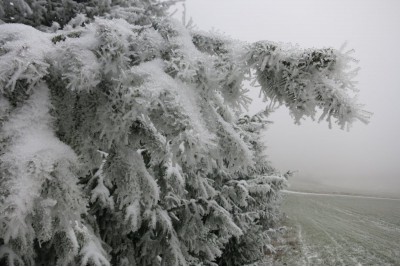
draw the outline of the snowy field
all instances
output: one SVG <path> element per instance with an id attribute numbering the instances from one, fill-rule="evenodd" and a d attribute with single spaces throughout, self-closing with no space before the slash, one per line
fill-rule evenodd
<path id="1" fill-rule="evenodd" d="M 277 264 L 298 265 L 400 265 L 400 200 L 330 195 L 292 192 L 288 191 L 282 208 L 288 217 L 288 225 L 292 230 L 292 235 L 296 236 L 296 242 L 292 241 L 290 251 L 282 256 Z"/>

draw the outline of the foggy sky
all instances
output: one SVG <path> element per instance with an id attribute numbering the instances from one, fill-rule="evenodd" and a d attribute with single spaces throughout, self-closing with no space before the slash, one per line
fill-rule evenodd
<path id="1" fill-rule="evenodd" d="M 252 42 L 262 40 L 296 43 L 305 48 L 312 47 L 319 48 L 328 46 L 338 48 L 347 40 L 348 47 L 356 50 L 355 57 L 360 60 L 361 71 L 358 76 L 359 102 L 365 104 L 367 110 L 375 113 L 367 126 L 359 122 L 355 123 L 349 132 L 341 130 L 337 126 L 330 130 L 326 122 L 318 123 L 306 118 L 301 126 L 295 125 L 286 108 L 282 107 L 269 118 L 275 122 L 264 135 L 268 148 L 267 153 L 274 166 L 281 170 L 299 170 L 297 176 L 293 179 L 293 183 L 310 180 L 323 184 L 337 186 L 351 190 L 364 190 L 394 193 L 400 195 L 400 20 L 400 1 L 380 0 L 281 0 L 277 1 L 265 0 L 186 0 L 187 17 L 192 17 L 199 29 L 204 30 L 216 29 L 236 39 Z M 251 113 L 260 110 L 267 105 L 256 99 L 250 109 Z M 252 89 L 252 96 L 258 96 L 258 89 Z"/>

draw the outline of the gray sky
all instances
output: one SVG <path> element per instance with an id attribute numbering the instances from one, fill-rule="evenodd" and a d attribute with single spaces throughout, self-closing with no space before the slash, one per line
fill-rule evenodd
<path id="1" fill-rule="evenodd" d="M 400 0 L 285 0 L 186 0 L 187 17 L 192 17 L 199 29 L 205 30 L 216 29 L 236 39 L 247 41 L 269 40 L 296 43 L 305 48 L 312 47 L 320 48 L 328 46 L 339 48 L 347 40 L 348 47 L 356 50 L 355 57 L 360 60 L 361 70 L 357 78 L 359 82 L 359 101 L 366 105 L 366 109 L 374 113 L 369 125 L 356 122 L 348 133 L 337 128 L 329 129 L 326 122 L 317 123 L 307 119 L 299 126 L 295 125 L 286 108 L 282 107 L 269 118 L 275 122 L 265 134 L 265 139 L 268 146 L 267 153 L 275 166 L 283 171 L 290 169 L 299 171 L 294 180 L 314 180 L 324 184 L 348 188 L 352 190 L 368 190 L 394 193 L 400 195 L 400 34 Z M 257 111 L 266 105 L 259 100 L 255 100 L 250 111 Z M 258 89 L 254 89 L 254 96 L 258 95 Z"/>

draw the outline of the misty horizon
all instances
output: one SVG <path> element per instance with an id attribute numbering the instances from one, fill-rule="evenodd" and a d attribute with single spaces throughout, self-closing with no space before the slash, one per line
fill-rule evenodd
<path id="1" fill-rule="evenodd" d="M 400 133 L 400 127 L 396 121 L 400 111 L 397 101 L 400 97 L 399 82 L 397 78 L 398 64 L 400 60 L 400 33 L 398 29 L 400 18 L 397 13 L 400 8 L 400 1 L 319 1 L 315 0 L 299 1 L 286 0 L 282 1 L 199 1 L 187 0 L 186 5 L 186 14 L 187 20 L 191 17 L 199 29 L 221 32 L 233 38 L 251 42 L 261 40 L 297 44 L 301 47 L 328 47 L 339 48 L 347 41 L 347 50 L 355 49 L 354 57 L 360 62 L 354 66 L 361 68 L 357 77 L 359 93 L 358 98 L 359 102 L 365 105 L 365 109 L 373 113 L 369 124 L 365 125 L 360 122 L 354 123 L 349 132 L 334 126 L 330 130 L 326 121 L 319 123 L 308 118 L 302 122 L 301 126 L 295 125 L 286 108 L 282 106 L 268 118 L 274 122 L 265 133 L 266 153 L 274 166 L 283 172 L 289 170 L 298 171 L 290 181 L 295 184 L 311 181 L 333 188 L 337 187 L 357 192 L 373 192 L 381 194 L 400 195 L 400 163 L 400 142 L 396 141 Z M 249 112 L 254 113 L 259 111 L 269 104 L 258 98 L 259 88 L 250 88 L 249 95 L 254 99 Z M 182 8 L 174 15 L 180 20 Z M 245 17 L 250 19 L 239 19 Z"/>

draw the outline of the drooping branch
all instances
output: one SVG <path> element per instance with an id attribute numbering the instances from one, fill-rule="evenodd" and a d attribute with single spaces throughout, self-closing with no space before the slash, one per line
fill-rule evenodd
<path id="1" fill-rule="evenodd" d="M 353 79 L 357 72 L 357 68 L 352 69 L 351 63 L 357 61 L 350 56 L 352 51 L 344 52 L 332 48 L 312 49 L 303 49 L 293 46 L 264 41 L 246 45 L 242 57 L 236 56 L 236 64 L 243 72 L 254 70 L 256 74 L 256 81 L 260 84 L 264 98 L 269 100 L 273 103 L 285 104 L 298 124 L 305 115 L 314 119 L 318 109 L 323 111 L 319 121 L 326 118 L 331 128 L 331 118 L 335 118 L 338 125 L 343 128 L 358 119 L 366 124 L 372 114 L 362 109 L 362 105 L 358 104 L 353 93 L 357 91 Z M 215 35 L 198 32 L 192 32 L 192 41 L 200 51 L 218 57 L 223 58 L 237 50 L 232 48 L 237 42 L 227 40 Z"/>
<path id="2" fill-rule="evenodd" d="M 342 129 L 357 119 L 367 124 L 370 113 L 363 110 L 361 105 L 357 104 L 355 98 L 350 95 L 356 91 L 355 82 L 352 80 L 357 73 L 358 69 L 351 69 L 350 62 L 355 61 L 350 55 L 351 51 L 346 53 L 330 48 L 302 50 L 296 47 L 280 45 L 270 42 L 258 42 L 249 46 L 246 59 L 250 67 L 256 70 L 257 80 L 261 86 L 264 96 L 274 102 L 287 105 L 297 124 L 305 116 L 315 117 L 318 107 L 323 112 L 319 120 L 326 118 L 331 127 L 331 117 L 335 118 L 337 123 Z"/>

